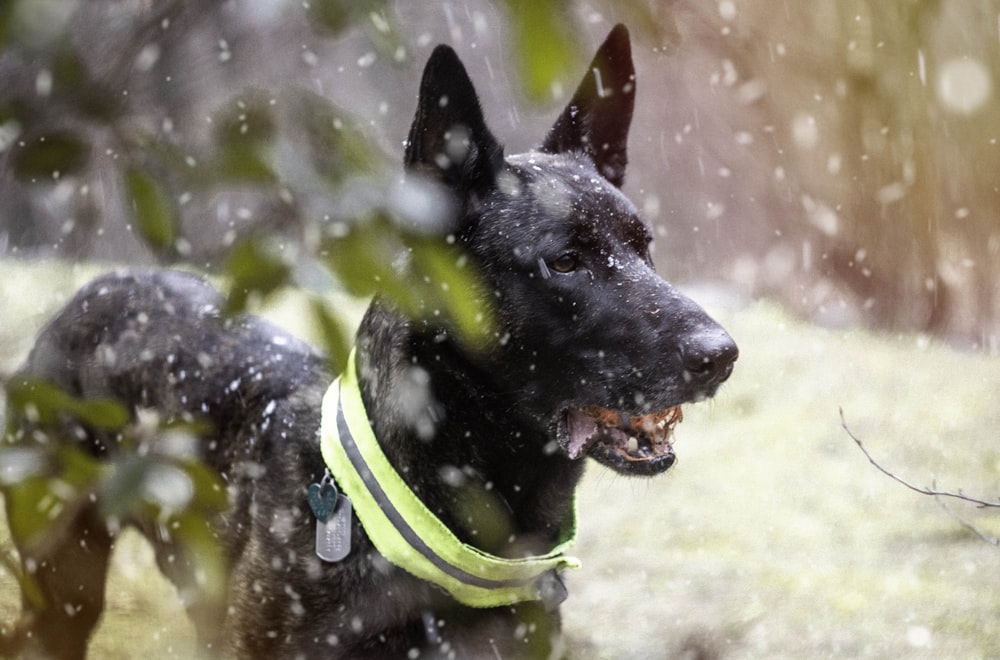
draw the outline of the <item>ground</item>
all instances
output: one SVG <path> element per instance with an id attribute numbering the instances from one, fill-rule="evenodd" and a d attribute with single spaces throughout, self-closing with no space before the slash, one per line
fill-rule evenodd
<path id="1" fill-rule="evenodd" d="M 934 658 L 1000 657 L 1000 550 L 967 531 L 932 498 L 915 494 L 876 471 L 841 427 L 840 408 L 851 429 L 882 464 L 919 485 L 966 491 L 995 501 L 1000 494 L 1000 367 L 997 356 L 957 352 L 924 337 L 823 329 L 797 322 L 768 303 L 735 304 L 731 297 L 709 296 L 709 306 L 741 346 L 741 356 L 732 379 L 712 402 L 689 406 L 677 431 L 679 463 L 660 479 L 628 479 L 591 465 L 579 492 L 580 534 L 574 551 L 584 566 L 567 577 L 570 596 L 562 609 L 575 658 L 767 657 Z M 110 605 L 91 652 L 91 658 L 191 657 L 191 629 L 171 588 L 157 573 L 147 546 L 136 536 L 126 536 L 120 542 L 109 587 Z M 0 346 L 0 374 L 7 374 L 22 358 L 40 324 L 94 269 L 0 261 Z M 11 624 L 19 602 L 13 580 L 0 569 L 0 626 Z M 1000 512 L 955 506 L 954 512 L 991 534 L 1000 533 Z M 310 329 L 296 326 L 295 299 L 270 310 L 279 320 L 308 338 Z M 10 545 L 0 519 L 0 549 Z"/>

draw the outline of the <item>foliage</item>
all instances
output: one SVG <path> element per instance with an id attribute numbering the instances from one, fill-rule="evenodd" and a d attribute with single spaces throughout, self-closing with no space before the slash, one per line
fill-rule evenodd
<path id="1" fill-rule="evenodd" d="M 10 166 L 0 179 L 0 189 L 30 197 L 51 195 L 61 181 L 75 184 L 67 214 L 75 220 L 61 233 L 92 239 L 111 210 L 120 209 L 139 244 L 159 262 L 207 270 L 227 284 L 227 314 L 241 314 L 251 303 L 287 287 L 307 288 L 314 294 L 311 309 L 334 368 L 343 364 L 351 343 L 346 321 L 321 300 L 324 293 L 337 289 L 358 296 L 381 295 L 415 318 L 446 319 L 461 340 L 475 344 L 491 337 L 490 313 L 470 263 L 441 228 L 449 207 L 438 204 L 433 190 L 415 181 L 401 186 L 390 160 L 365 131 L 364 123 L 321 94 L 292 87 L 242 89 L 209 111 L 206 134 L 173 126 L 164 96 L 172 94 L 156 64 L 185 52 L 187 33 L 223 22 L 221 4 L 166 0 L 146 6 L 76 0 L 12 0 L 0 4 L 0 75 L 6 82 L 0 93 L 0 155 Z M 115 400 L 80 400 L 45 383 L 16 377 L 6 384 L 10 414 L 0 453 L 0 488 L 4 492 L 12 535 L 26 548 L 61 541 L 74 511 L 95 499 L 110 529 L 130 520 L 161 523 L 207 576 L 209 592 L 222 595 L 224 571 L 207 522 L 226 505 L 221 480 L 191 457 L 190 445 L 202 430 L 197 424 L 169 425 L 134 417 Z M 526 88 L 534 98 L 545 98 L 574 59 L 562 2 L 514 2 L 506 2 L 524 58 L 519 64 Z M 325 39 L 361 26 L 377 51 L 399 61 L 407 46 L 385 1 L 314 0 L 307 5 L 312 28 Z M 214 241 L 201 224 L 219 195 L 253 195 L 264 217 Z M 48 441 L 52 435 L 71 434 L 81 425 L 112 438 L 125 449 L 99 459 L 77 447 Z M 39 597 L 29 575 L 21 574 L 9 551 L 2 558 L 30 601 Z M 170 494 L 155 487 L 164 482 L 178 485 Z M 8 230 L 17 232 L 17 219 L 10 218 Z M 30 215 L 21 229 L 32 232 Z"/>
<path id="2" fill-rule="evenodd" d="M 563 1 L 545 2 L 535 2 L 531 0 L 504 0 L 510 19 L 510 26 L 514 42 L 524 46 L 514 49 L 526 91 L 531 99 L 540 100 L 552 97 L 553 83 L 565 81 L 576 64 L 574 46 L 570 33 L 566 28 L 567 23 L 568 3 Z"/>
<path id="3" fill-rule="evenodd" d="M 79 400 L 43 382 L 26 378 L 16 378 L 7 384 L 10 418 L 0 450 L 0 484 L 6 499 L 9 530 L 21 547 L 36 550 L 65 540 L 76 512 L 94 502 L 110 530 L 128 521 L 156 523 L 183 551 L 196 559 L 207 593 L 214 598 L 223 598 L 225 569 L 221 562 L 221 552 L 207 522 L 227 505 L 223 480 L 192 456 L 191 443 L 206 428 L 196 423 L 159 424 L 156 420 L 140 418 L 130 423 L 128 412 L 116 400 Z M 111 434 L 121 450 L 99 459 L 75 445 L 50 441 L 55 434 L 71 435 L 79 423 Z M 30 575 L 14 570 L 26 597 L 34 601 L 40 598 Z"/>

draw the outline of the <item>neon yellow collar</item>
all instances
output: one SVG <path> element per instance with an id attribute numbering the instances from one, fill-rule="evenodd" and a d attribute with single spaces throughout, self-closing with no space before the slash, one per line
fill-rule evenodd
<path id="1" fill-rule="evenodd" d="M 564 568 L 579 568 L 579 560 L 562 555 L 575 540 L 575 510 L 571 515 L 558 545 L 545 555 L 511 559 L 494 556 L 463 543 L 416 496 L 392 466 L 382 451 L 368 420 L 357 379 L 355 351 L 351 351 L 345 372 L 329 387 L 322 404 L 321 445 L 323 457 L 337 484 L 351 501 L 355 512 L 373 544 L 387 560 L 417 577 L 440 586 L 460 602 L 470 607 L 498 607 L 526 601 L 561 599 L 566 595 L 557 574 Z"/>

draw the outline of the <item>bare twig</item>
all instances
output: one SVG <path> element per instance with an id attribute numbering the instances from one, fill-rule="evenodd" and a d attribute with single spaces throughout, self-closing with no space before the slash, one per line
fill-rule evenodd
<path id="1" fill-rule="evenodd" d="M 932 496 L 936 498 L 953 498 L 974 504 L 981 508 L 1000 508 L 1000 502 L 991 502 L 969 496 L 961 492 L 942 491 L 935 488 L 922 488 L 907 481 L 884 467 L 876 461 L 864 446 L 862 442 L 849 428 L 846 423 L 842 407 L 840 413 L 842 427 L 847 434 L 856 444 L 872 465 L 882 473 L 911 490 L 921 494 Z"/>
<path id="2" fill-rule="evenodd" d="M 986 534 L 954 512 L 949 508 L 944 500 L 939 496 L 934 496 L 937 502 L 945 512 L 963 527 L 977 535 L 984 541 L 995 546 L 1000 546 L 1000 538 Z"/>
<path id="3" fill-rule="evenodd" d="M 919 487 L 905 480 L 878 463 L 867 450 L 859 438 L 847 426 L 843 410 L 841 407 L 840 412 L 842 428 L 855 443 L 873 466 L 885 475 L 909 489 L 918 493 L 932 496 L 945 512 L 963 527 L 975 534 L 982 540 L 994 546 L 1000 546 L 1000 539 L 985 533 L 953 511 L 946 503 L 946 498 L 956 499 L 973 504 L 980 508 L 1000 508 L 1000 502 L 990 502 L 965 495 L 961 491 L 953 492 L 938 490 L 934 481 L 931 488 L 925 488 Z"/>

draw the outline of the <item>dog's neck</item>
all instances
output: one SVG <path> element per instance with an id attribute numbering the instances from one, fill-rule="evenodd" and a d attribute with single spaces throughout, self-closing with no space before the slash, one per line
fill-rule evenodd
<path id="1" fill-rule="evenodd" d="M 476 365 L 454 341 L 438 331 L 419 329 L 376 302 L 366 315 L 358 335 L 360 383 L 364 402 L 382 450 L 413 491 L 426 502 L 447 502 L 444 508 L 434 511 L 462 541 L 501 556 L 518 556 L 549 551 L 573 503 L 573 491 L 582 471 L 582 461 L 571 461 L 560 451 L 551 451 L 552 443 L 544 424 L 518 414 L 515 400 L 517 393 L 500 391 L 491 376 Z"/>

